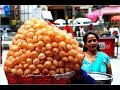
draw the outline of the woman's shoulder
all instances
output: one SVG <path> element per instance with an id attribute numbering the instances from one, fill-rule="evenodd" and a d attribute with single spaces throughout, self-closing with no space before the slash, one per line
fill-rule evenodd
<path id="1" fill-rule="evenodd" d="M 104 53 L 106 52 L 101 51 L 97 52 L 100 54 L 98 55 L 101 55 L 105 57 L 108 57 L 109 58 L 108 54 Z"/>

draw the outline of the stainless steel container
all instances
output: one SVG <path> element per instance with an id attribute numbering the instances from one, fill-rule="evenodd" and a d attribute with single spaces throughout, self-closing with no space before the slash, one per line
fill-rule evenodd
<path id="1" fill-rule="evenodd" d="M 88 75 L 89 75 L 93 78 L 95 79 L 97 85 L 98 84 L 111 84 L 111 83 L 113 80 L 113 76 L 109 74 L 101 73 L 88 73 Z"/>

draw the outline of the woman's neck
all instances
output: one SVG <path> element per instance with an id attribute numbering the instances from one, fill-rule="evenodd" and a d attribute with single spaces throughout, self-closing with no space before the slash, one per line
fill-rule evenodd
<path id="1" fill-rule="evenodd" d="M 89 51 L 89 49 L 86 53 L 90 55 L 96 55 L 98 51 L 97 50 L 93 51 Z"/>
<path id="2" fill-rule="evenodd" d="M 89 50 L 85 53 L 85 57 L 88 61 L 93 62 L 95 62 L 93 61 L 97 59 L 95 59 L 97 55 L 97 52 L 99 51 L 89 51 Z"/>

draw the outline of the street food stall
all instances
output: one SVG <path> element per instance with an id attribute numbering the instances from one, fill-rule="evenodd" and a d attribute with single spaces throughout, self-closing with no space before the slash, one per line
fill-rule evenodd
<path id="1" fill-rule="evenodd" d="M 61 30 L 54 25 L 52 24 L 50 24 L 43 19 L 33 18 L 32 18 L 27 21 L 25 21 L 23 25 L 17 30 L 17 34 L 15 35 L 11 45 L 10 45 L 4 65 L 4 69 L 8 84 L 69 84 L 71 83 L 70 80 L 72 77 L 76 77 L 75 79 L 80 77 L 80 73 L 76 74 L 76 71 L 80 72 L 81 63 L 84 57 L 83 52 L 81 47 L 80 49 L 78 42 L 69 34 L 64 30 L 64 31 Z M 69 46 L 68 44 L 69 42 Z"/>

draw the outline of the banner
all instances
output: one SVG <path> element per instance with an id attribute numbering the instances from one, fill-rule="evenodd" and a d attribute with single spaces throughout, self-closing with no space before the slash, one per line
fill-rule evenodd
<path id="1" fill-rule="evenodd" d="M 100 38 L 99 41 L 100 50 L 104 52 L 110 56 L 110 57 L 114 57 L 115 55 L 114 56 L 115 44 L 115 38 Z"/>
<path id="2" fill-rule="evenodd" d="M 0 15 L 10 15 L 10 5 L 0 5 Z"/>

